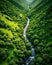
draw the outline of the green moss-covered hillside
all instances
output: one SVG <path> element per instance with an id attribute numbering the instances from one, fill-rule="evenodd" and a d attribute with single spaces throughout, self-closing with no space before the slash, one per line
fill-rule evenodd
<path id="1" fill-rule="evenodd" d="M 52 65 L 51 58 L 52 60 L 52 47 L 51 49 L 52 45 L 52 1 L 50 0 L 46 0 L 48 1 L 43 0 L 42 2 L 37 5 L 37 6 L 32 9 L 29 15 L 30 19 L 30 24 L 28 30 L 27 35 L 29 39 L 32 43 L 33 44 L 35 49 L 36 57 L 34 61 L 35 62 L 33 62 L 29 65 Z"/>
<path id="2" fill-rule="evenodd" d="M 15 6 L 17 5 L 15 5 L 11 2 L 8 0 L 0 0 L 0 65 L 22 65 L 24 63 L 25 57 L 30 55 L 31 53 L 30 49 L 27 48 L 27 46 L 28 46 L 24 40 L 23 33 L 23 29 L 27 21 L 26 17 L 22 12 L 22 10 L 18 9 L 20 8 Z"/>

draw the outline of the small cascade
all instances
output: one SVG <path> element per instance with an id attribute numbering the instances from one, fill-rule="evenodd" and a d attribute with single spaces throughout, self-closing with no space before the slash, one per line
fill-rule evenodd
<path id="1" fill-rule="evenodd" d="M 25 39 L 25 41 L 27 41 L 30 45 L 31 43 L 31 47 L 30 48 L 32 52 L 31 56 L 28 57 L 28 60 L 27 58 L 24 65 L 29 65 L 31 61 L 32 62 L 35 58 L 35 50 L 32 44 L 28 39 L 26 34 L 27 30 L 30 20 L 31 19 L 27 18 L 28 20 L 26 25 L 24 29 L 23 35 Z"/>

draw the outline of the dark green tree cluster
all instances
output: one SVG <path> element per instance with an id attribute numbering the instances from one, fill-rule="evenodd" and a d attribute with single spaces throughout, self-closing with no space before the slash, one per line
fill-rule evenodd
<path id="1" fill-rule="evenodd" d="M 34 45 L 36 56 L 35 60 L 30 65 L 52 65 L 51 59 L 52 60 L 52 48 L 51 47 L 52 47 L 52 4 L 51 4 L 51 1 L 48 1 L 46 4 L 42 5 L 43 3 L 39 4 L 39 6 L 38 7 L 35 7 L 35 9 L 34 9 L 35 11 L 32 12 L 31 14 L 32 14 L 31 17 L 29 16 L 32 19 L 30 20 L 30 24 L 28 29 L 27 35 L 30 41 L 32 42 L 33 45 Z M 45 2 L 45 1 L 44 1 Z M 41 5 L 42 5 L 42 6 Z M 33 13 L 33 14 L 32 13 Z M 33 15 L 33 16 L 32 16 Z"/>

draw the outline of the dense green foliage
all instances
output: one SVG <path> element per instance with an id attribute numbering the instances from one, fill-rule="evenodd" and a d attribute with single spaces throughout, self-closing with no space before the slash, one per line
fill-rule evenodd
<path id="1" fill-rule="evenodd" d="M 22 65 L 24 63 L 25 57 L 30 55 L 31 53 L 29 47 L 30 47 L 24 40 L 23 33 L 23 29 L 25 25 L 27 20 L 25 16 L 22 12 L 22 10 L 21 10 L 17 7 L 15 6 L 17 5 L 15 5 L 8 0 L 0 0 L 0 65 Z"/>
<path id="2" fill-rule="evenodd" d="M 32 14 L 29 14 L 29 16 L 31 20 L 30 19 L 30 24 L 28 30 L 27 35 L 29 39 L 32 43 L 34 45 L 36 56 L 35 60 L 29 65 L 52 65 L 52 61 L 51 63 L 52 57 L 52 47 L 51 49 L 52 45 L 52 3 L 51 5 L 52 1 L 47 0 L 49 1 L 44 1 L 36 6 L 34 9 L 32 9 L 30 13 Z"/>
<path id="3" fill-rule="evenodd" d="M 30 8 L 30 10 L 28 10 L 28 2 L 25 0 L 0 0 L 0 65 L 20 65 L 24 64 L 25 60 L 25 58 L 30 56 L 31 55 L 31 51 L 30 48 L 31 44 L 27 43 L 24 38 L 23 35 L 24 28 L 26 24 L 27 20 L 26 16 L 28 15 L 29 19 L 30 17 L 30 22 L 27 32 L 27 36 L 29 40 L 33 45 L 35 49 L 36 57 L 30 64 L 31 65 L 52 65 L 51 61 L 52 59 L 52 47 L 51 49 L 52 45 L 52 1 L 50 0 L 35 0 L 31 3 Z"/>

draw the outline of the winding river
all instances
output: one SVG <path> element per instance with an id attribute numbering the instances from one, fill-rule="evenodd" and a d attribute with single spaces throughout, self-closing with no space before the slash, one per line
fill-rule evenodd
<path id="1" fill-rule="evenodd" d="M 27 23 L 24 29 L 23 35 L 25 39 L 25 41 L 27 41 L 30 45 L 31 43 L 31 47 L 30 48 L 32 52 L 31 56 L 29 56 L 26 60 L 24 65 L 29 65 L 35 58 L 35 50 L 32 44 L 28 39 L 26 34 L 28 27 L 30 20 L 27 16 Z"/>

